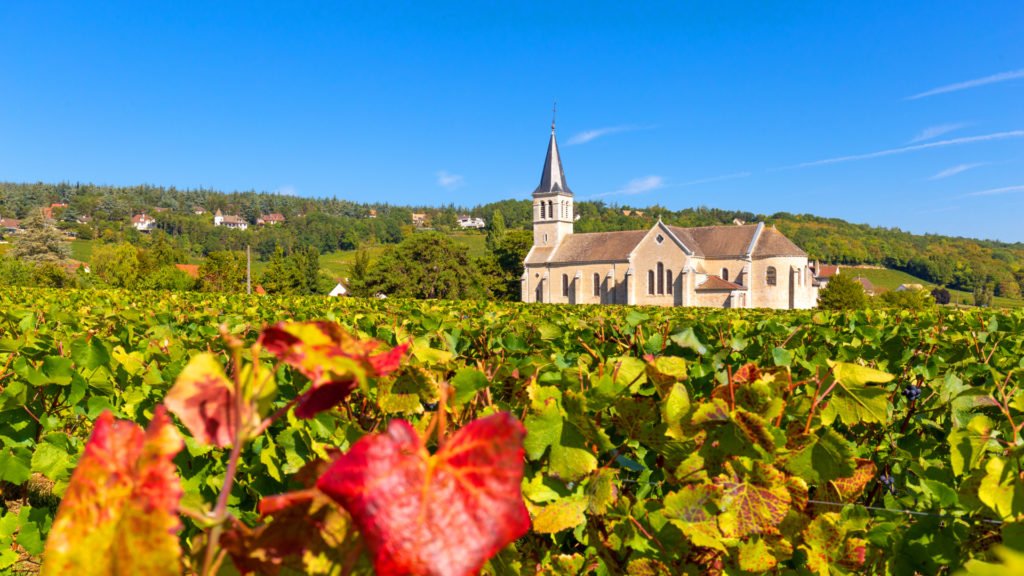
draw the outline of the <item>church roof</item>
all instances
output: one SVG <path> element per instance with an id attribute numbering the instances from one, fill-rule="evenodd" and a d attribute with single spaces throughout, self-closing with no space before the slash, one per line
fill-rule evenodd
<path id="1" fill-rule="evenodd" d="M 533 193 L 535 195 L 542 195 L 558 193 L 572 194 L 571 190 L 567 186 L 558 148 L 556 139 L 554 122 L 553 121 L 550 140 L 542 173 L 540 183 Z"/>
<path id="2" fill-rule="evenodd" d="M 807 256 L 806 252 L 800 248 L 774 227 L 768 228 L 766 227 L 761 234 L 753 253 L 756 256 L 762 257 L 785 256 Z"/>
<path id="3" fill-rule="evenodd" d="M 565 237 L 547 261 L 552 262 L 589 262 L 620 261 L 628 259 L 629 255 L 647 234 L 649 230 L 632 230 L 627 231 L 573 234 Z"/>
<path id="4" fill-rule="evenodd" d="M 803 251 L 776 229 L 757 224 L 743 225 L 713 226 L 686 228 L 671 226 L 666 227 L 697 257 L 710 258 L 743 258 L 749 255 L 753 257 L 807 256 Z M 648 233 L 650 229 L 608 232 L 572 234 L 566 236 L 556 247 L 534 247 L 525 263 L 529 265 L 547 263 L 625 261 Z"/>
<path id="5" fill-rule="evenodd" d="M 723 290 L 744 290 L 744 287 L 729 281 L 727 281 L 718 276 L 713 275 L 709 275 L 706 281 L 695 288 L 700 291 Z"/>

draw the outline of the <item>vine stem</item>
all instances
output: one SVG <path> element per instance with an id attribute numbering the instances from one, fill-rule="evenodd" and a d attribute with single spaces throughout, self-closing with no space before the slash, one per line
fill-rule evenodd
<path id="1" fill-rule="evenodd" d="M 244 407 L 244 400 L 241 365 L 241 348 L 237 346 L 232 346 L 232 357 L 234 369 L 233 379 L 234 389 L 235 409 L 232 415 L 235 433 L 223 484 L 214 511 L 214 518 L 216 522 L 209 534 L 202 571 L 202 576 L 209 576 L 219 562 L 216 562 L 219 541 L 224 529 L 224 524 L 227 518 L 227 504 L 236 475 L 242 447 L 246 436 L 243 429 L 245 425 L 241 417 Z M 227 339 L 230 346 L 231 340 Z"/>

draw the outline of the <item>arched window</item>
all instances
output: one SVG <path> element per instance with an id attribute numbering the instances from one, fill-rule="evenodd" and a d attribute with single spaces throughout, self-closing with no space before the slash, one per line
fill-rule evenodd
<path id="1" fill-rule="evenodd" d="M 728 268 L 723 267 L 721 271 L 721 278 L 724 280 L 728 281 L 729 279 L 729 272 Z"/>
<path id="2" fill-rule="evenodd" d="M 664 271 L 664 266 L 660 261 L 657 265 L 657 273 L 658 277 L 657 284 L 657 292 L 660 296 L 665 293 L 664 288 L 664 278 L 665 280 Z"/>
<path id="3" fill-rule="evenodd" d="M 535 302 L 543 302 L 543 280 L 538 282 L 536 289 L 536 297 Z"/>
<path id="4" fill-rule="evenodd" d="M 673 276 L 671 270 L 666 270 L 665 276 L 666 282 L 666 290 L 668 294 L 673 294 Z"/>
<path id="5" fill-rule="evenodd" d="M 541 220 L 546 219 L 546 204 L 542 201 L 540 204 L 541 211 L 540 212 L 540 216 Z"/>
<path id="6" fill-rule="evenodd" d="M 569 278 L 567 274 L 562 274 L 562 290 L 564 298 L 569 296 Z"/>
<path id="7" fill-rule="evenodd" d="M 769 266 L 766 271 L 766 284 L 770 286 L 775 286 L 777 283 L 777 275 L 775 267 Z"/>
<path id="8" fill-rule="evenodd" d="M 653 270 L 649 270 L 648 275 L 648 295 L 655 295 L 655 273 Z"/>
<path id="9" fill-rule="evenodd" d="M 551 219 L 555 219 L 555 212 L 553 200 L 548 202 L 549 214 Z"/>
<path id="10" fill-rule="evenodd" d="M 593 277 L 593 294 L 596 298 L 600 296 L 600 274 L 594 272 Z"/>

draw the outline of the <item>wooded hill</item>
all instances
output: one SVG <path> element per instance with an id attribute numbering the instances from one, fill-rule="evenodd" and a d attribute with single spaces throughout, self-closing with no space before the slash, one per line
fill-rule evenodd
<path id="1" fill-rule="evenodd" d="M 506 200 L 470 208 L 454 206 L 395 206 L 387 204 L 361 204 L 335 198 L 308 198 L 250 191 L 225 193 L 209 189 L 185 190 L 152 186 L 113 187 L 86 184 L 0 183 L 0 218 L 25 218 L 32 210 L 56 203 L 69 204 L 57 217 L 62 227 L 75 230 L 82 237 L 94 235 L 112 240 L 122 236 L 133 214 L 147 213 L 157 219 L 157 226 L 176 239 L 180 249 L 199 257 L 216 250 L 241 249 L 250 244 L 257 258 L 268 260 L 279 245 L 287 252 L 311 245 L 323 253 L 339 250 L 350 250 L 369 243 L 384 244 L 396 243 L 413 231 L 412 212 L 425 213 L 431 227 L 442 230 L 455 228 L 460 213 L 483 218 L 490 224 L 499 210 L 508 229 L 530 228 L 532 215 L 530 200 Z M 668 224 L 683 226 L 726 225 L 738 220 L 773 224 L 816 259 L 829 263 L 877 265 L 904 271 L 931 282 L 963 290 L 986 290 L 998 296 L 1019 297 L 1024 289 L 1024 244 L 934 235 L 916 235 L 901 230 L 850 223 L 839 219 L 783 213 L 769 215 L 702 207 L 674 211 L 658 206 L 639 208 L 584 201 L 576 203 L 578 233 L 647 228 L 660 217 Z M 211 214 L 217 210 L 239 216 L 253 225 L 262 214 L 279 213 L 287 218 L 284 225 L 237 231 L 213 226 Z M 78 224 L 84 215 L 89 217 L 89 224 Z M 195 216 L 196 208 L 201 208 L 208 214 Z"/>

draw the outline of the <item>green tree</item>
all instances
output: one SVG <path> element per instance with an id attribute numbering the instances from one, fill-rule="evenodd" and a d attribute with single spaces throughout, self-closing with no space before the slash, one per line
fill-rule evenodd
<path id="1" fill-rule="evenodd" d="M 861 284 L 847 275 L 837 274 L 830 279 L 826 287 L 819 292 L 818 308 L 838 310 L 847 309 L 859 309 L 867 307 L 867 296 Z"/>
<path id="2" fill-rule="evenodd" d="M 886 307 L 902 308 L 916 310 L 921 310 L 932 308 L 936 305 L 936 300 L 929 291 L 923 290 L 891 290 L 883 293 L 876 297 L 877 302 Z"/>
<path id="3" fill-rule="evenodd" d="M 57 262 L 67 259 L 70 255 L 70 251 L 60 231 L 53 226 L 45 222 L 40 211 L 33 211 L 29 217 L 23 222 L 24 231 L 14 237 L 13 245 L 9 255 L 13 257 L 28 262 Z"/>
<path id="4" fill-rule="evenodd" d="M 209 292 L 240 292 L 245 289 L 246 271 L 246 259 L 245 254 L 239 251 L 215 251 L 209 253 L 205 262 L 201 265 L 199 270 L 200 278 L 199 283 L 201 290 Z"/>
<path id="5" fill-rule="evenodd" d="M 445 235 L 437 232 L 416 233 L 394 247 L 390 247 L 377 259 L 368 272 L 365 288 L 371 295 L 379 292 L 392 296 L 418 298 L 459 299 L 484 297 L 488 294 L 482 284 L 482 278 L 470 260 L 467 247 L 457 244 Z"/>
<path id="6" fill-rule="evenodd" d="M 134 288 L 141 275 L 141 268 L 137 249 L 133 245 L 126 243 L 97 246 L 93 251 L 91 259 L 91 272 L 104 283 L 110 286 L 122 288 Z"/>
<path id="7" fill-rule="evenodd" d="M 351 271 L 351 276 L 349 279 L 349 288 L 355 296 L 368 296 L 372 294 L 367 288 L 367 283 L 371 260 L 369 251 L 365 248 L 361 248 L 356 252 Z"/>
<path id="8" fill-rule="evenodd" d="M 140 287 L 144 289 L 159 290 L 188 291 L 194 288 L 196 281 L 188 274 L 172 265 L 161 267 L 151 273 L 141 280 Z"/>
<path id="9" fill-rule="evenodd" d="M 493 214 L 489 223 L 488 231 L 486 241 L 487 247 L 493 251 L 498 244 L 504 239 L 506 232 L 506 226 L 504 218 L 501 211 L 496 209 Z"/>
<path id="10" fill-rule="evenodd" d="M 521 279 L 524 269 L 524 260 L 533 244 L 533 237 L 532 232 L 525 230 L 510 230 L 505 233 L 492 250 L 500 275 L 499 287 L 494 290 L 496 296 L 502 299 L 510 301 L 517 301 L 521 299 Z"/>
<path id="11" fill-rule="evenodd" d="M 268 293 L 277 294 L 291 294 L 296 281 L 295 274 L 290 262 L 286 256 L 282 247 L 278 245 L 270 259 L 268 264 L 260 278 L 259 282 Z"/>
<path id="12" fill-rule="evenodd" d="M 937 287 L 932 290 L 931 294 L 937 304 L 944 305 L 949 304 L 951 300 L 951 295 L 949 291 L 944 287 Z"/>

